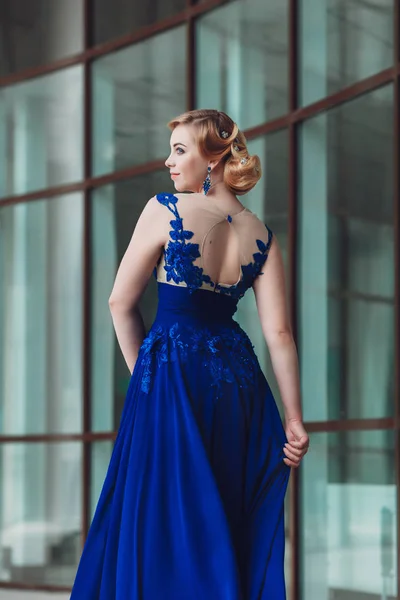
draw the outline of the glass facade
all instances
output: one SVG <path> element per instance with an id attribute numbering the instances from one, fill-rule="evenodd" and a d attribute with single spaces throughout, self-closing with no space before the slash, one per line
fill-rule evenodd
<path id="1" fill-rule="evenodd" d="M 301 167 L 299 237 L 299 263 L 300 285 L 299 332 L 305 419 L 311 421 L 353 418 L 391 417 L 394 413 L 394 302 L 394 272 L 393 175 L 393 88 L 390 84 L 308 120 L 300 128 L 300 157 Z"/>
<path id="2" fill-rule="evenodd" d="M 393 61 L 395 4 L 394 0 L 374 0 L 367 2 L 346 2 L 342 0 L 299 0 L 299 88 L 301 105 L 309 104 L 334 93 L 346 87 L 392 66 Z"/>
<path id="3" fill-rule="evenodd" d="M 53 186 L 74 182 L 83 178 L 83 147 L 82 143 L 83 117 L 83 69 L 79 65 L 47 75 L 6 87 L 0 88 L 0 193 L 2 197 L 27 193 Z"/>
<path id="4" fill-rule="evenodd" d="M 303 468 L 302 487 L 302 515 L 301 554 L 303 566 L 302 573 L 302 598 L 326 600 L 332 598 L 397 598 L 397 550 L 397 494 L 395 476 L 394 441 L 393 431 L 343 431 L 331 433 L 316 433 L 311 436 L 311 449 Z"/>
<path id="5" fill-rule="evenodd" d="M 272 0 L 267 5 L 261 0 L 235 0 L 201 16 L 196 22 L 196 108 L 212 107 L 227 113 L 245 129 L 258 125 L 286 113 L 288 108 L 288 0 Z"/>
<path id="6" fill-rule="evenodd" d="M 156 35 L 132 46 L 104 57 L 94 63 L 92 72 L 93 106 L 93 174 L 98 175 L 138 164 L 142 164 L 165 157 L 168 153 L 169 143 L 169 131 L 165 125 L 174 115 L 185 111 L 186 62 L 185 43 L 185 27 L 178 27 Z"/>
<path id="7" fill-rule="evenodd" d="M 159 22 L 174 16 L 185 9 L 186 5 L 186 0 L 154 0 L 151 2 L 129 2 L 126 0 L 114 0 L 112 4 L 107 0 L 93 0 L 93 11 L 92 34 L 94 43 L 97 44 L 110 40 L 117 37 L 139 31 L 142 28 Z"/>
<path id="8" fill-rule="evenodd" d="M 38 585 L 67 586 L 71 581 L 81 549 L 81 480 L 80 476 L 82 448 L 80 443 L 10 443 L 2 445 L 0 455 L 0 491 L 2 500 L 1 511 L 1 540 L 0 544 L 1 556 L 1 581 L 13 581 Z"/>
<path id="9" fill-rule="evenodd" d="M 48 64 L 82 52 L 84 44 L 83 26 L 84 8 L 84 3 L 80 0 L 29 0 L 29 2 L 7 0 L 0 5 L 0 77 Z"/>
<path id="10" fill-rule="evenodd" d="M 215 0 L 173 0 L 137 3 L 126 0 L 33 0 L 29 3 L 3 0 L 0 13 L 0 597 L 8 600 L 7 587 L 68 593 L 109 462 L 130 376 L 115 338 L 108 303 L 116 271 L 146 201 L 158 191 L 174 191 L 163 163 L 169 152 L 168 120 L 190 108 L 215 108 L 228 112 L 246 134 L 250 152 L 260 155 L 264 178 L 242 201 L 272 228 L 280 243 L 285 263 L 291 315 L 300 358 L 304 418 L 312 441 L 297 478 L 292 476 L 286 500 L 286 573 L 288 600 L 393 600 L 400 597 L 399 563 L 400 375 L 400 184 L 399 180 L 400 56 L 394 41 L 400 39 L 399 9 L 394 0 L 359 2 L 336 0 Z M 239 305 L 236 318 L 249 335 L 279 404 L 279 394 L 257 313 L 254 296 L 249 292 Z M 139 306 L 147 329 L 153 321 L 157 303 L 155 282 L 152 278 Z"/>
<path id="11" fill-rule="evenodd" d="M 82 252 L 83 208 L 82 195 L 77 193 L 51 199 L 0 207 L 0 435 L 13 435 L 59 433 L 78 433 L 82 431 L 82 381 L 83 373 L 82 330 L 83 326 L 82 303 Z"/>

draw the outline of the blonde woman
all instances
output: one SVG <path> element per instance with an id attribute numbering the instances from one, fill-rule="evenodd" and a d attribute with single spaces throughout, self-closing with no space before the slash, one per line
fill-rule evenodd
<path id="1" fill-rule="evenodd" d="M 147 201 L 119 268 L 110 299 L 111 314 L 120 347 L 132 375 L 109 468 L 79 566 L 71 599 L 89 600 L 285 600 L 284 568 L 284 499 L 291 467 L 297 468 L 308 447 L 308 437 L 302 423 L 297 355 L 287 314 L 282 261 L 278 243 L 271 230 L 236 198 L 250 191 L 261 177 L 260 160 L 249 155 L 244 135 L 225 113 L 214 110 L 195 110 L 171 120 L 171 150 L 166 162 L 177 193 L 161 193 Z M 285 409 L 284 425 L 249 338 L 233 318 L 239 301 L 251 288 L 254 292 L 260 320 Z M 158 283 L 158 313 L 147 336 L 137 304 L 153 273 Z"/>

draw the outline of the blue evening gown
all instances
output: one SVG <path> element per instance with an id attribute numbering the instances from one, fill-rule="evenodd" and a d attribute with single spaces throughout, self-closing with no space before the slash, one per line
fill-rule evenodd
<path id="1" fill-rule="evenodd" d="M 71 600 L 284 600 L 284 501 L 290 470 L 283 461 L 286 438 L 278 410 L 249 338 L 233 318 L 239 300 L 261 272 L 272 240 L 272 232 L 264 226 L 266 240 L 254 240 L 257 250 L 248 264 L 242 266 L 242 277 L 236 285 L 221 288 L 193 264 L 199 254 L 199 245 L 189 242 L 193 232 L 184 229 L 176 195 L 159 193 L 157 200 L 172 213 L 170 240 L 164 254 L 165 282 L 158 281 L 158 311 L 154 322 L 141 347 L 130 381 L 119 429 L 108 470 L 80 562 L 71 596 Z M 200 288 L 205 282 L 219 294 Z"/>

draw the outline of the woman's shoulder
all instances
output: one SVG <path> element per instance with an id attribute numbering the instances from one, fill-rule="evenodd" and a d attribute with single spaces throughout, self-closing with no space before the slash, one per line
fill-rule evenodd
<path id="1" fill-rule="evenodd" d="M 209 209 L 209 205 L 204 196 L 194 193 L 186 193 L 180 192 L 176 193 L 166 192 L 157 193 L 155 197 L 159 203 L 170 208 L 177 212 L 185 214 L 195 212 Z"/>
<path id="2" fill-rule="evenodd" d="M 214 217 L 221 220 L 222 212 L 210 200 L 200 193 L 186 193 L 180 192 L 176 193 L 166 192 L 162 192 L 155 195 L 155 199 L 161 204 L 168 207 L 171 211 L 183 215 L 188 216 L 192 214 L 208 213 L 211 220 Z M 267 238 L 273 234 L 271 230 L 262 218 L 247 207 L 241 204 L 234 210 L 232 210 L 232 215 L 237 217 L 235 220 L 238 227 L 241 222 L 249 234 L 257 235 L 262 239 Z"/>
<path id="3" fill-rule="evenodd" d="M 166 205 L 177 205 L 177 204 L 181 205 L 188 202 L 187 198 L 194 194 L 184 193 L 161 192 L 156 194 L 155 194 L 154 198 L 161 204 Z"/>

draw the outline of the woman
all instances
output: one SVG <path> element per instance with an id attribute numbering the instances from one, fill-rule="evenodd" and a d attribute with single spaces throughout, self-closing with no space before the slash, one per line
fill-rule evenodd
<path id="1" fill-rule="evenodd" d="M 249 156 L 244 135 L 226 114 L 213 110 L 190 111 L 171 121 L 171 152 L 166 162 L 178 194 L 161 193 L 147 201 L 120 266 L 109 301 L 117 339 L 132 375 L 111 461 L 78 570 L 71 598 L 75 600 L 281 600 L 285 599 L 283 503 L 291 466 L 297 468 L 308 447 L 308 437 L 302 423 L 297 357 L 287 314 L 281 253 L 272 232 L 236 198 L 252 189 L 261 176 L 258 156 Z M 251 287 L 254 291 L 262 330 L 267 342 L 285 410 L 286 435 L 275 404 L 249 338 L 233 318 L 239 300 Z M 137 304 L 153 272 L 157 278 L 159 302 L 156 318 L 146 338 Z"/>

